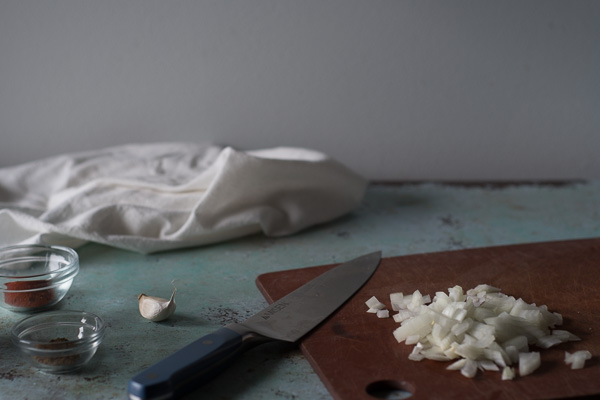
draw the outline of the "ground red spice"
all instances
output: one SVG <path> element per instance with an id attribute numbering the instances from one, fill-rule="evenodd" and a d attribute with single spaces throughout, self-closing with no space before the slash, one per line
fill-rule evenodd
<path id="1" fill-rule="evenodd" d="M 52 357 L 45 357 L 35 356 L 34 359 L 41 363 L 49 365 L 60 366 L 65 366 L 74 364 L 78 362 L 80 356 L 77 354 L 68 356 Z M 46 344 L 39 344 L 34 347 L 41 349 L 60 350 L 72 348 L 74 347 L 74 344 L 66 338 L 57 338 L 52 340 Z"/>
<path id="2" fill-rule="evenodd" d="M 26 308 L 40 307 L 47 305 L 53 301 L 54 297 L 54 290 L 50 288 L 49 289 L 18 293 L 16 292 L 5 292 L 5 303 L 12 306 Z M 9 282 L 5 284 L 7 290 L 28 290 L 46 287 L 48 285 L 48 281 L 44 280 L 37 280 L 33 281 L 21 281 Z"/>

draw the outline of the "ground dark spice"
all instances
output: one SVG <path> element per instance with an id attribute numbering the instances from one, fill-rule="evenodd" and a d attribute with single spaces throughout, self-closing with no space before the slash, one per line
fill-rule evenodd
<path id="1" fill-rule="evenodd" d="M 35 356 L 34 359 L 42 364 L 58 366 L 65 366 L 74 364 L 78 362 L 80 356 L 77 354 L 72 355 L 56 357 L 45 357 Z M 35 347 L 39 349 L 60 350 L 72 348 L 74 347 L 74 343 L 65 338 L 56 338 L 47 343 L 41 344 L 37 344 Z"/>
<path id="2" fill-rule="evenodd" d="M 54 299 L 55 294 L 53 288 L 48 288 L 50 289 L 28 291 L 26 292 L 5 292 L 5 303 L 12 306 L 24 308 L 32 308 L 44 306 L 50 304 Z M 43 288 L 48 286 L 48 280 L 34 280 L 32 281 L 21 281 L 9 282 L 5 284 L 7 290 L 17 290 L 22 291 Z"/>

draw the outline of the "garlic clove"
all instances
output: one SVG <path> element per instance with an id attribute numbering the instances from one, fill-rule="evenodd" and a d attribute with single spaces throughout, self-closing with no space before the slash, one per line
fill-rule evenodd
<path id="1" fill-rule="evenodd" d="M 174 297 L 177 290 L 175 287 L 169 300 L 162 298 L 152 296 L 148 296 L 142 293 L 138 297 L 139 311 L 142 316 L 147 319 L 155 322 L 164 320 L 170 317 L 175 311 L 176 305 Z"/>

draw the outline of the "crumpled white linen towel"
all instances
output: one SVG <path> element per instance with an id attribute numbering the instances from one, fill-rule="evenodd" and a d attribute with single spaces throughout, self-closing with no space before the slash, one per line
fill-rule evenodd
<path id="1" fill-rule="evenodd" d="M 346 214 L 358 206 L 362 200 L 368 182 L 364 178 L 322 153 L 308 149 L 283 147 L 244 152 L 228 147 L 171 142 L 167 143 L 133 144 L 86 152 L 63 155 L 6 168 L 0 168 L 0 246 L 30 243 L 55 244 L 76 247 L 90 241 L 143 253 L 210 244 L 260 232 L 268 236 L 282 236 L 292 234 L 310 226 L 328 221 Z"/>

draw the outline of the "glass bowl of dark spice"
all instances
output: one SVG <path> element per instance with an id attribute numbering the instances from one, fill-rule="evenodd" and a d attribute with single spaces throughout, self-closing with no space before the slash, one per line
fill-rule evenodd
<path id="1" fill-rule="evenodd" d="M 50 308 L 62 300 L 69 290 L 75 277 L 79 270 L 79 256 L 72 248 L 58 246 L 30 245 L 20 245 L 0 248 L 0 306 L 12 311 L 23 312 L 36 312 Z"/>
<path id="2" fill-rule="evenodd" d="M 36 368 L 49 373 L 60 374 L 72 372 L 81 368 L 91 360 L 104 337 L 105 331 L 105 324 L 100 317 L 91 313 L 80 311 L 61 310 L 35 314 L 20 321 L 14 326 L 11 332 L 12 341 Z"/>

